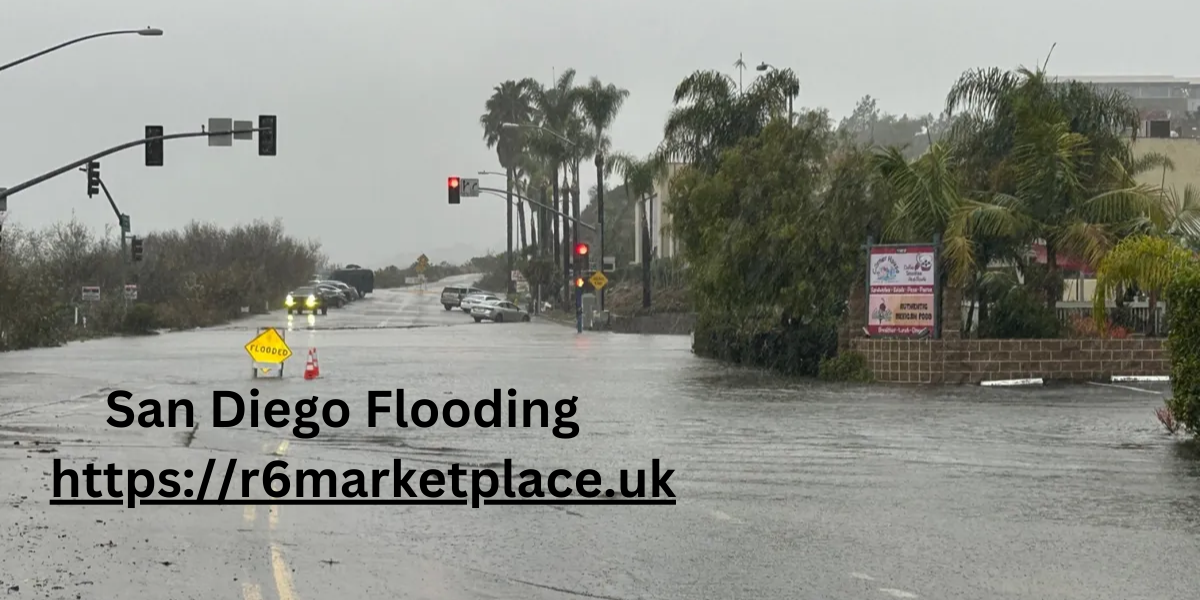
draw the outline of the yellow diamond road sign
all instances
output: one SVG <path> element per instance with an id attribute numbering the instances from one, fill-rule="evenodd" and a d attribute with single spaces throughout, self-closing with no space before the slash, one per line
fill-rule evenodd
<path id="1" fill-rule="evenodd" d="M 291 356 L 292 352 L 282 337 L 276 329 L 272 328 L 261 333 L 247 344 L 245 348 L 255 363 L 281 364 Z"/>
<path id="2" fill-rule="evenodd" d="M 595 289 L 598 290 L 602 289 L 607 283 L 608 281 L 607 277 L 600 271 L 596 271 L 590 278 L 589 280 Z"/>

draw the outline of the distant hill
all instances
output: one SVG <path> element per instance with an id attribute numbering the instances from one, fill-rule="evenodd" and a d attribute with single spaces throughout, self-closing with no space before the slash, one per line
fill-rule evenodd
<path id="1" fill-rule="evenodd" d="M 412 264 L 423 253 L 428 257 L 431 263 L 438 264 L 444 261 L 457 265 L 464 263 L 478 256 L 486 255 L 489 250 L 493 252 L 502 252 L 504 248 L 504 241 L 488 247 L 462 243 L 436 248 L 406 250 L 392 255 L 370 265 L 364 265 L 376 269 L 394 265 L 400 268 L 404 268 Z"/>

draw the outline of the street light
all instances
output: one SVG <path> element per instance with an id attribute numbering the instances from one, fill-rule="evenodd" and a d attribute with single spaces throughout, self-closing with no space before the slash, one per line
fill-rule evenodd
<path id="1" fill-rule="evenodd" d="M 480 175 L 489 175 L 504 176 L 508 175 L 505 173 L 482 170 L 477 172 Z"/>
<path id="2" fill-rule="evenodd" d="M 766 71 L 770 69 L 774 69 L 775 67 L 764 62 L 759 64 L 756 68 L 757 71 L 762 72 Z"/>
<path id="3" fill-rule="evenodd" d="M 84 36 L 70 40 L 17 60 L 0 66 L 0 71 L 3 71 L 63 48 L 85 41 L 102 37 L 106 37 L 120 35 L 135 35 L 151 37 L 163 36 L 163 30 L 156 28 L 147 28 L 136 30 L 119 30 L 96 33 Z"/>

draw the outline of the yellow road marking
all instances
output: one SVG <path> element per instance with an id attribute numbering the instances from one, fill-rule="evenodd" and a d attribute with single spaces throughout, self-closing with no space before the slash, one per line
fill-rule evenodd
<path id="1" fill-rule="evenodd" d="M 243 583 L 242 588 L 244 600 L 263 600 L 260 587 L 258 584 L 250 583 Z"/>
<path id="2" fill-rule="evenodd" d="M 289 445 L 289 440 L 284 440 L 279 443 L 277 448 L 274 452 L 276 456 L 283 456 L 287 452 Z"/>
<path id="3" fill-rule="evenodd" d="M 244 519 L 247 524 L 253 524 L 256 519 L 256 507 L 253 505 L 246 505 L 244 508 Z"/>
<path id="4" fill-rule="evenodd" d="M 277 589 L 279 600 L 296 600 L 293 583 L 291 576 L 291 572 L 286 562 L 278 545 L 271 543 L 271 560 L 275 583 Z"/>

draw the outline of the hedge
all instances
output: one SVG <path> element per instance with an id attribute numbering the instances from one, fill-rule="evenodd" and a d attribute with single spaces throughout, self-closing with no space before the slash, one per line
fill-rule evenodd
<path id="1" fill-rule="evenodd" d="M 1193 264 L 1179 270 L 1166 289 L 1167 302 L 1171 308 L 1171 328 L 1168 340 L 1170 354 L 1173 397 L 1168 400 L 1168 405 L 1176 421 L 1193 434 L 1200 438 L 1200 267 Z"/>

